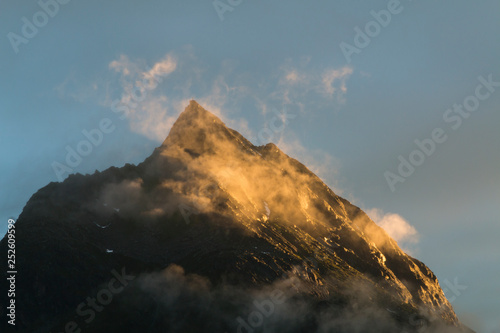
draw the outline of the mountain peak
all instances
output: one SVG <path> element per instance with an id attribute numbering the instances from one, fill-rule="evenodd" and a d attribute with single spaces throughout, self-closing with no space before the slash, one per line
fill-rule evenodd
<path id="1" fill-rule="evenodd" d="M 207 134 L 222 130 L 223 131 L 228 129 L 221 120 L 216 116 L 202 107 L 197 101 L 191 100 L 189 104 L 180 115 L 172 127 L 168 136 L 163 143 L 162 146 L 180 145 L 181 146 L 190 146 L 194 145 L 198 147 L 205 141 Z"/>
<path id="2" fill-rule="evenodd" d="M 193 99 L 194 100 L 190 100 L 189 104 L 181 114 L 182 115 L 186 116 L 187 115 L 194 118 L 197 117 L 206 117 L 208 116 L 215 117 L 212 113 L 202 107 L 197 101 Z"/>
<path id="3" fill-rule="evenodd" d="M 193 99 L 191 100 L 190 101 L 189 107 L 190 106 L 194 105 L 193 106 L 201 107 L 201 106 L 196 100 Z"/>
<path id="4" fill-rule="evenodd" d="M 219 124 L 223 124 L 221 120 L 216 116 L 212 113 L 204 108 L 195 100 L 190 100 L 190 103 L 180 115 L 176 123 L 180 120 L 187 120 L 193 122 L 196 120 L 200 120 L 204 122 L 215 122 Z"/>

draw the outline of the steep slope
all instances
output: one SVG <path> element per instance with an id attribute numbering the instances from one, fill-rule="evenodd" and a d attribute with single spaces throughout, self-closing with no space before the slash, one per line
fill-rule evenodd
<path id="1" fill-rule="evenodd" d="M 376 328 L 391 332 L 433 330 L 444 332 L 464 331 L 435 276 L 423 263 L 405 254 L 396 243 L 360 209 L 334 193 L 315 175 L 299 162 L 283 153 L 273 144 L 255 146 L 192 100 L 174 125 L 165 141 L 142 164 L 110 169 L 87 176 L 72 175 L 62 183 L 51 183 L 37 192 L 28 202 L 16 224 L 18 248 L 18 309 L 19 327 L 26 330 L 63 330 L 67 322 L 74 321 L 79 328 L 91 331 L 155 331 L 189 332 L 193 330 L 211 332 L 263 330 L 281 332 L 361 332 Z M 77 311 L 79 305 L 93 295 L 98 295 L 114 273 L 123 269 L 134 278 L 123 292 L 116 294 L 111 304 L 96 309 L 94 318 Z M 273 304 L 273 315 L 263 316 L 260 323 L 248 321 L 245 325 L 238 319 L 252 313 L 252 303 L 269 299 L 272 289 L 279 290 L 285 299 L 281 305 Z M 6 249 L 5 237 L 0 247 Z"/>

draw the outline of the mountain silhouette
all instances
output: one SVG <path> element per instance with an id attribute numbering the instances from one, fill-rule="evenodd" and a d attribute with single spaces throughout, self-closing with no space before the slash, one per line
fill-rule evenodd
<path id="1" fill-rule="evenodd" d="M 360 209 L 336 194 L 303 164 L 285 154 L 275 144 L 256 146 L 192 100 L 175 123 L 165 141 L 142 164 L 111 168 L 91 175 L 71 175 L 61 183 L 50 183 L 32 196 L 16 222 L 16 327 L 2 323 L 1 331 L 44 332 L 163 332 L 473 332 L 461 324 L 432 271 L 420 261 L 406 254 L 391 237 Z M 7 253 L 7 236 L 0 243 L 3 253 Z M 2 278 L 2 290 L 8 290 L 7 280 Z M 8 271 L 6 263 L 2 263 L 2 271 Z M 2 305 L 1 315 L 5 318 L 6 310 Z"/>

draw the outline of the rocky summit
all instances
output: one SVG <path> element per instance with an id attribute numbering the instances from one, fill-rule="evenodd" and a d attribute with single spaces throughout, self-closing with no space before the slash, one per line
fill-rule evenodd
<path id="1" fill-rule="evenodd" d="M 91 175 L 72 175 L 62 182 L 49 184 L 34 194 L 24 208 L 15 225 L 17 266 L 16 296 L 17 330 L 24 332 L 336 332 L 472 332 L 459 322 L 436 277 L 426 265 L 409 255 L 359 208 L 337 195 L 303 164 L 288 156 L 272 143 L 262 146 L 254 145 L 196 102 L 192 101 L 175 123 L 165 141 L 142 164 L 111 168 Z M 14 329 L 4 319 L 0 331 L 5 332 Z M 3 253 L 7 253 L 7 236 L 0 244 Z M 2 290 L 8 290 L 7 280 L 2 278 Z M 2 261 L 2 271 L 7 272 L 6 262 Z M 2 305 L 2 317 L 6 316 L 6 308 Z"/>

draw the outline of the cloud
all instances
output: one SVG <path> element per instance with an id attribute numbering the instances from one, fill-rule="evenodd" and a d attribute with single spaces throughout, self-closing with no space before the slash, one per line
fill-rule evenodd
<path id="1" fill-rule="evenodd" d="M 379 288 L 372 284 L 354 278 L 349 281 L 341 282 L 336 278 L 324 277 L 334 285 L 338 285 L 338 292 L 330 292 L 327 286 L 315 285 L 297 270 L 292 270 L 282 277 L 269 284 L 244 287 L 223 282 L 214 284 L 204 276 L 186 272 L 182 266 L 172 264 L 160 271 L 141 274 L 131 282 L 125 291 L 117 295 L 113 301 L 88 327 L 95 331 L 103 331 L 111 323 L 115 332 L 144 330 L 144 327 L 157 331 L 180 332 L 287 332 L 291 333 L 308 332 L 403 332 L 456 333 L 461 330 L 454 327 L 445 326 L 441 321 L 430 321 L 431 317 L 400 311 L 397 307 L 397 303 L 384 297 Z"/>
<path id="2" fill-rule="evenodd" d="M 177 62 L 175 58 L 171 54 L 167 54 L 164 59 L 163 59 L 159 62 L 155 63 L 155 64 L 149 71 L 145 73 L 145 77 L 154 77 L 152 78 L 166 76 L 175 71 L 177 66 Z"/>
<path id="3" fill-rule="evenodd" d="M 152 64 L 145 59 L 135 58 L 122 54 L 108 63 L 109 74 L 86 84 L 80 84 L 76 73 L 70 73 L 54 90 L 60 98 L 69 98 L 82 102 L 90 99 L 97 100 L 100 105 L 110 109 L 129 124 L 130 130 L 155 141 L 162 142 L 178 116 L 191 99 L 195 99 L 227 123 L 247 137 L 255 137 L 259 131 L 263 129 L 274 116 L 273 110 L 285 107 L 295 107 L 301 116 L 305 116 L 308 110 L 318 110 L 339 106 L 344 102 L 349 77 L 353 71 L 352 67 L 329 68 L 312 67 L 310 57 L 303 57 L 299 59 L 287 59 L 273 71 L 261 74 L 239 69 L 237 61 L 229 59 L 222 61 L 219 66 L 210 66 L 196 57 L 196 52 L 192 46 L 187 45 L 177 50 L 169 52 Z M 256 129 L 249 126 L 248 118 L 237 117 L 241 110 L 250 111 L 263 116 L 263 126 Z"/>
<path id="4" fill-rule="evenodd" d="M 347 81 L 353 72 L 353 67 L 347 66 L 336 68 L 310 68 L 307 61 L 295 66 L 291 60 L 287 60 L 281 67 L 281 75 L 279 81 L 281 88 L 281 94 L 284 100 L 288 102 L 295 100 L 303 100 L 306 96 L 314 98 L 319 101 L 323 101 L 329 103 L 334 100 L 339 104 L 345 103 L 345 95 L 347 92 Z"/>
<path id="5" fill-rule="evenodd" d="M 99 90 L 102 85 L 102 81 L 98 80 L 86 85 L 79 84 L 78 76 L 76 71 L 72 70 L 63 81 L 54 87 L 53 90 L 56 94 L 59 99 L 63 100 L 67 99 L 82 103 L 86 102 L 87 100 L 91 99 L 99 94 Z"/>
<path id="6" fill-rule="evenodd" d="M 304 58 L 295 63 L 291 59 L 287 60 L 275 71 L 262 75 L 238 70 L 238 62 L 229 60 L 222 61 L 219 68 L 210 69 L 201 61 L 197 59 L 193 47 L 185 47 L 180 50 L 170 52 L 161 59 L 148 68 L 146 61 L 139 59 L 131 59 L 126 55 L 122 55 L 109 63 L 109 68 L 115 77 L 110 83 L 109 93 L 105 104 L 129 122 L 130 130 L 162 143 L 173 124 L 190 99 L 195 99 L 205 107 L 220 118 L 230 127 L 235 129 L 248 138 L 256 138 L 261 131 L 266 131 L 276 114 L 275 110 L 280 110 L 284 108 L 293 109 L 296 115 L 305 116 L 307 110 L 334 107 L 344 103 L 347 90 L 346 83 L 353 71 L 352 67 L 330 68 L 311 68 L 310 58 Z M 247 110 L 250 104 L 263 118 L 263 126 L 256 129 L 250 128 L 248 119 L 235 116 L 243 109 Z M 284 145 L 282 132 L 278 137 L 274 136 L 271 141 Z M 322 161 L 314 165 L 323 165 L 322 169 L 328 169 Z M 301 146 L 296 139 L 294 145 Z"/>
<path id="7" fill-rule="evenodd" d="M 121 97 L 111 103 L 113 111 L 123 112 L 122 116 L 128 119 L 132 131 L 144 135 L 148 138 L 162 142 L 181 110 L 176 100 L 172 100 L 162 93 L 157 91 L 158 86 L 170 75 L 177 69 L 177 61 L 174 55 L 169 52 L 164 58 L 157 62 L 149 69 L 145 68 L 141 61 L 132 61 L 125 55 L 121 55 L 118 59 L 114 60 L 109 64 L 109 68 L 120 75 L 119 80 L 121 88 Z"/>
<path id="8" fill-rule="evenodd" d="M 303 74 L 299 73 L 300 72 L 296 69 L 291 69 L 284 75 L 283 82 L 285 82 L 289 84 L 303 83 L 307 83 L 307 76 Z"/>
<path id="9" fill-rule="evenodd" d="M 251 95 L 244 83 L 237 80 L 233 77 L 234 64 L 227 61 L 222 62 L 219 72 L 214 75 L 206 74 L 205 65 L 197 60 L 191 47 L 185 47 L 177 52 L 170 52 L 148 69 L 145 61 L 138 59 L 132 61 L 127 55 L 122 55 L 109 63 L 109 69 L 119 75 L 118 80 L 120 98 L 113 100 L 108 96 L 105 102 L 115 111 L 122 113 L 122 117 L 128 120 L 131 130 L 159 142 L 164 140 L 176 119 L 191 99 L 195 99 L 204 105 L 220 118 L 227 122 L 229 126 L 234 126 L 245 135 L 251 134 L 247 121 L 227 116 L 228 110 L 243 99 Z"/>
<path id="10" fill-rule="evenodd" d="M 384 213 L 382 210 L 375 208 L 366 210 L 367 215 L 375 222 L 387 232 L 393 239 L 399 243 L 410 243 L 414 244 L 419 242 L 419 235 L 416 229 L 407 221 L 401 216 L 397 214 L 393 213 Z"/>
<path id="11" fill-rule="evenodd" d="M 291 132 L 286 135 L 281 136 L 277 143 L 276 143 L 279 148 L 288 155 L 300 161 L 314 173 L 320 177 L 337 195 L 343 194 L 343 190 L 340 187 L 338 179 L 340 165 L 340 161 L 333 156 L 319 149 L 311 149 L 304 147 L 298 139 Z"/>
<path id="12" fill-rule="evenodd" d="M 353 68 L 346 66 L 339 69 L 328 69 L 323 72 L 322 77 L 322 81 L 324 92 L 328 97 L 332 98 L 337 97 L 339 102 L 343 102 L 345 100 L 343 98 L 347 91 L 346 82 L 347 80 L 353 72 Z"/>
<path id="13" fill-rule="evenodd" d="M 131 61 L 127 55 L 120 55 L 118 59 L 114 60 L 110 63 L 108 67 L 118 73 L 124 76 L 129 76 L 143 78 L 159 78 L 167 76 L 176 70 L 177 66 L 177 61 L 173 54 L 174 53 L 169 53 L 164 56 L 164 58 L 157 62 L 148 70 L 143 70 L 143 61 Z"/>
<path id="14" fill-rule="evenodd" d="M 138 67 L 132 62 L 131 62 L 127 56 L 123 54 L 119 56 L 119 59 L 113 61 L 109 64 L 109 68 L 123 75 L 127 76 L 131 74 L 131 72 L 138 72 L 140 71 Z"/>
<path id="15" fill-rule="evenodd" d="M 238 107 L 236 104 L 247 97 L 252 95 L 250 88 L 246 86 L 244 82 L 228 82 L 229 78 L 222 74 L 218 74 L 213 80 L 207 93 L 197 99 L 198 102 L 211 112 L 223 120 L 229 127 L 237 129 L 242 134 L 245 136 L 253 136 L 253 133 L 249 127 L 247 119 L 228 117 L 228 114 L 232 112 L 227 109 L 230 108 L 237 109 Z M 231 74 L 226 72 L 226 75 Z"/>

